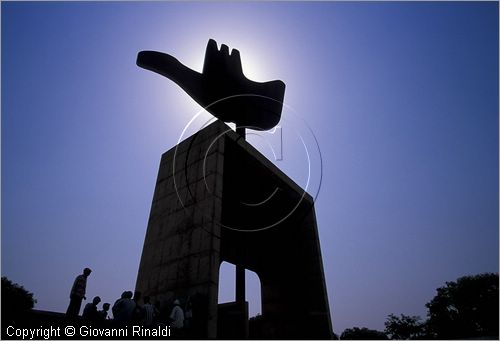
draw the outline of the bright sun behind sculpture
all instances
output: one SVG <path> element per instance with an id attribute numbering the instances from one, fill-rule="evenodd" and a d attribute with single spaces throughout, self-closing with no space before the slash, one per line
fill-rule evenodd
<path id="1" fill-rule="evenodd" d="M 141 67 L 167 77 L 178 85 L 197 102 L 210 113 L 222 121 L 235 123 L 237 127 L 244 129 L 248 128 L 256 130 L 270 130 L 280 122 L 285 90 L 284 81 L 278 80 L 263 82 L 256 82 L 249 79 L 243 74 L 240 52 L 234 48 L 230 49 L 227 45 L 221 44 L 220 49 L 214 39 L 210 39 L 207 44 L 202 74 L 186 66 L 174 57 L 167 54 L 155 51 L 140 51 L 137 58 L 137 65 Z"/>

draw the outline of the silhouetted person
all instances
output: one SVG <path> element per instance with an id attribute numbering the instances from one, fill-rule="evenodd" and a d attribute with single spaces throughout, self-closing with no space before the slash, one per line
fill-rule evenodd
<path id="1" fill-rule="evenodd" d="M 102 307 L 104 308 L 98 312 L 100 322 L 101 321 L 105 321 L 108 317 L 108 312 L 110 308 L 110 303 L 104 303 Z"/>
<path id="2" fill-rule="evenodd" d="M 115 323 L 119 325 L 125 325 L 131 322 L 133 314 L 136 304 L 132 299 L 133 293 L 130 291 L 126 291 L 122 294 L 121 298 L 116 301 L 112 309 L 113 314 Z"/>
<path id="3" fill-rule="evenodd" d="M 174 306 L 171 312 L 170 317 L 170 321 L 171 321 L 170 325 L 172 329 L 172 337 L 176 338 L 177 337 L 182 337 L 183 335 L 184 319 L 184 313 L 181 307 L 180 308 L 180 303 L 178 299 L 177 298 L 174 302 Z"/>
<path id="4" fill-rule="evenodd" d="M 120 299 L 116 300 L 112 308 L 113 315 L 116 315 L 117 307 L 118 309 L 118 304 L 119 302 L 127 297 L 128 291 L 124 291 L 121 295 Z"/>
<path id="5" fill-rule="evenodd" d="M 135 303 L 135 307 L 132 316 L 132 323 L 135 325 L 139 325 L 143 318 L 143 308 L 141 304 L 140 305 L 140 301 L 142 297 L 142 293 L 139 291 L 135 291 L 134 293 L 133 300 Z"/>
<path id="6" fill-rule="evenodd" d="M 153 325 L 155 318 L 157 314 L 156 307 L 151 304 L 150 302 L 150 298 L 149 296 L 145 296 L 143 300 L 144 301 L 143 310 L 143 318 L 142 323 L 145 327 L 149 327 Z"/>
<path id="7" fill-rule="evenodd" d="M 98 315 L 97 305 L 101 302 L 101 298 L 99 296 L 95 296 L 97 297 L 94 297 L 92 303 L 87 303 L 84 309 L 82 316 L 84 320 L 91 322 L 95 322 L 99 320 L 99 313 Z"/>
<path id="8" fill-rule="evenodd" d="M 78 316 L 82 304 L 82 300 L 86 299 L 85 295 L 86 291 L 87 278 L 91 274 L 92 270 L 88 268 L 83 269 L 83 274 L 79 275 L 76 277 L 70 293 L 70 303 L 66 312 L 66 316 L 70 318 L 74 318 Z"/>

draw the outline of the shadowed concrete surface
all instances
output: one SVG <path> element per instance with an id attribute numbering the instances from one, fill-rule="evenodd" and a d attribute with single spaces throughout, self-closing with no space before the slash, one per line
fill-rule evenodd
<path id="1" fill-rule="evenodd" d="M 249 333 L 264 338 L 316 338 L 328 339 L 333 336 L 315 215 L 313 199 L 254 148 L 222 122 L 216 121 L 167 152 L 162 156 L 137 279 L 136 289 L 160 304 L 160 310 L 167 310 L 174 299 L 191 300 L 193 305 L 193 325 L 190 338 L 248 338 L 248 305 L 243 301 L 218 306 L 219 268 L 223 260 L 253 271 L 260 277 L 262 289 L 262 315 L 258 324 L 260 330 Z"/>

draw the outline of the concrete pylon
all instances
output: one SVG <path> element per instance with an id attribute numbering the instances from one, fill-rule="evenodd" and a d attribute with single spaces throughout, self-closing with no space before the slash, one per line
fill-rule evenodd
<path id="1" fill-rule="evenodd" d="M 162 156 L 135 289 L 160 304 L 163 316 L 167 316 L 174 298 L 192 301 L 193 318 L 190 338 L 248 337 L 248 307 L 247 303 L 236 305 L 243 308 L 240 315 L 241 324 L 231 322 L 226 308 L 218 309 L 219 268 L 223 260 L 256 272 L 261 282 L 262 315 L 258 330 L 252 334 L 264 338 L 278 338 L 331 339 L 333 334 L 315 215 L 313 199 L 247 142 L 222 122 L 216 121 L 167 152 Z"/>

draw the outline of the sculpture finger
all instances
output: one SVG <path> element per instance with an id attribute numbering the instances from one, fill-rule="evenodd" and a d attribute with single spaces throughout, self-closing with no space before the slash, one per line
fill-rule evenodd
<path id="1" fill-rule="evenodd" d="M 220 53 L 221 67 L 221 71 L 224 70 L 224 72 L 229 72 L 230 74 L 232 70 L 231 69 L 229 52 L 229 48 L 227 45 L 223 44 L 221 46 Z"/>
<path id="2" fill-rule="evenodd" d="M 236 49 L 232 49 L 229 60 L 230 60 L 230 67 L 233 73 L 234 72 L 236 74 L 243 74 L 241 60 L 239 50 Z"/>
<path id="3" fill-rule="evenodd" d="M 220 51 L 223 56 L 229 56 L 229 49 L 227 45 L 226 44 L 222 44 L 221 47 Z"/>
<path id="4" fill-rule="evenodd" d="M 218 50 L 216 41 L 212 39 L 211 38 L 208 42 L 206 49 L 204 62 L 203 71 L 204 74 L 210 73 L 213 71 L 211 70 L 216 70 L 217 66 L 217 65 L 221 63 L 218 61 L 219 57 L 219 52 Z"/>

